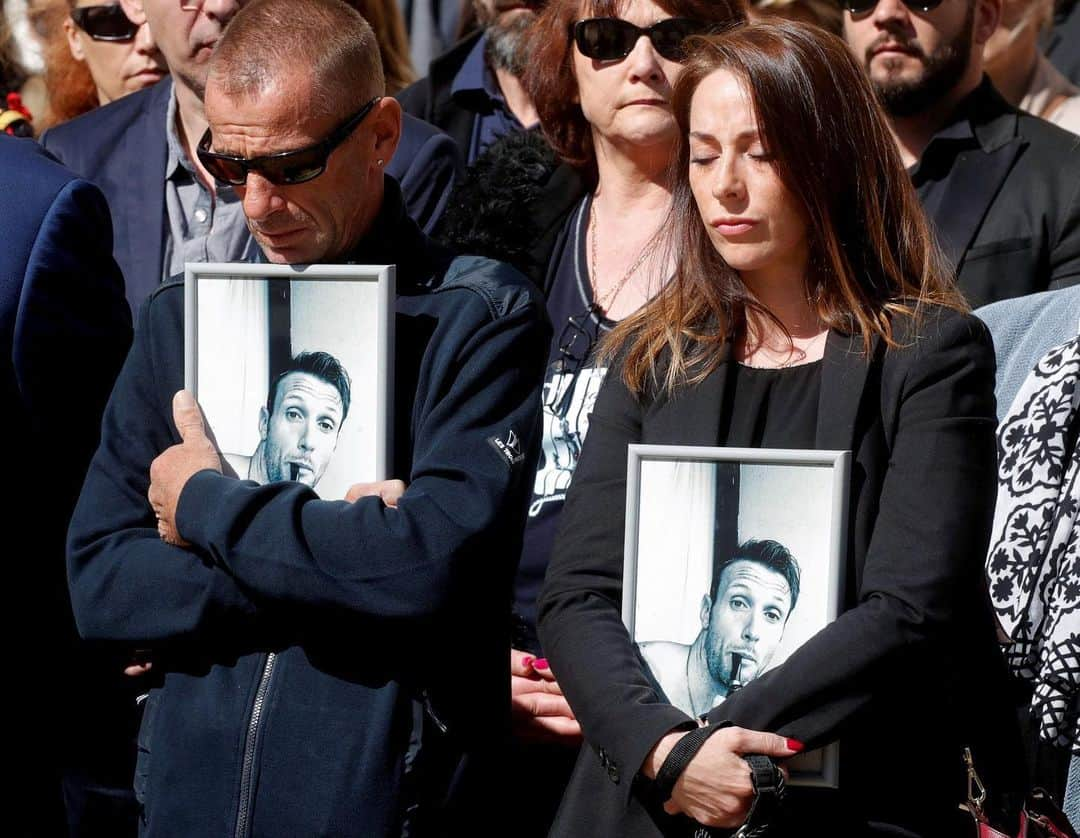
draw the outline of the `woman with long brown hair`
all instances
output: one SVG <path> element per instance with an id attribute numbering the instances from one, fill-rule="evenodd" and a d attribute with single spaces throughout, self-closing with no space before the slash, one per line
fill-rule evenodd
<path id="1" fill-rule="evenodd" d="M 747 752 L 784 758 L 840 740 L 840 787 L 836 790 L 792 788 L 778 811 L 757 806 L 751 825 L 769 817 L 776 835 L 955 835 L 964 790 L 963 747 L 971 747 L 991 788 L 1011 791 L 1015 735 L 980 571 L 994 502 L 994 357 L 986 329 L 969 315 L 947 272 L 870 86 L 842 41 L 812 26 L 780 23 L 741 26 L 696 43 L 671 100 L 681 136 L 674 167 L 673 222 L 677 269 L 657 298 L 611 330 L 603 356 L 613 364 L 592 415 L 591 429 L 567 502 L 540 606 L 540 639 L 587 740 L 552 835 L 691 835 L 698 824 L 731 828 L 742 824 L 756 799 Z M 852 451 L 846 540 L 847 586 L 842 615 L 775 667 L 694 718 L 670 703 L 627 634 L 621 616 L 627 446 L 637 442 Z"/>

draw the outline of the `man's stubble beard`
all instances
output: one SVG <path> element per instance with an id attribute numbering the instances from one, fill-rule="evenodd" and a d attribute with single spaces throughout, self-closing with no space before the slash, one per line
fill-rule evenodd
<path id="1" fill-rule="evenodd" d="M 971 59 L 974 24 L 975 3 L 971 2 L 961 32 L 950 42 L 938 48 L 935 54 L 923 58 L 923 72 L 920 78 L 912 81 L 875 81 L 871 75 L 871 83 L 883 107 L 889 115 L 900 118 L 914 116 L 924 112 L 951 94 L 966 72 Z M 870 72 L 870 58 L 865 61 L 866 71 Z"/>
<path id="2" fill-rule="evenodd" d="M 516 77 L 521 77 L 528 61 L 525 52 L 529 29 L 535 21 L 537 14 L 528 10 L 519 10 L 504 24 L 500 24 L 497 18 L 486 26 L 486 45 L 485 56 L 491 68 L 504 70 Z"/>

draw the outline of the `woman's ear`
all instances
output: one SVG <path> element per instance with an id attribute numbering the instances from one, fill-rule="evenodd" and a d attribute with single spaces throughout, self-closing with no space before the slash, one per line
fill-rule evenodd
<path id="1" fill-rule="evenodd" d="M 78 61 L 83 62 L 86 60 L 81 41 L 75 23 L 68 15 L 64 20 L 62 24 L 71 54 Z"/>

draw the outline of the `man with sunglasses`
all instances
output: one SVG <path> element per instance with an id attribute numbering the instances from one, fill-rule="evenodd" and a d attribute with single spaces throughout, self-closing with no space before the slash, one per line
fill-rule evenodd
<path id="1" fill-rule="evenodd" d="M 983 47 L 998 25 L 1002 0 L 844 0 L 843 35 L 858 60 L 862 61 L 887 113 L 899 149 L 945 253 L 956 270 L 958 283 L 973 306 L 1080 282 L 1080 151 L 1073 135 L 1008 105 L 983 74 Z"/>
<path id="2" fill-rule="evenodd" d="M 184 284 L 168 283 L 150 296 L 137 321 L 135 342 L 104 417 L 101 446 L 86 479 L 70 531 L 68 564 L 75 618 L 85 636 L 146 651 L 158 681 L 145 704 L 134 788 L 143 808 L 143 836 L 399 836 L 406 809 L 444 773 L 428 764 L 436 740 L 451 751 L 442 764 L 452 768 L 459 751 L 483 750 L 508 726 L 509 589 L 537 453 L 540 377 L 550 337 L 540 293 L 515 271 L 497 262 L 453 255 L 432 243 L 405 213 L 399 187 L 385 172 L 400 137 L 401 111 L 395 99 L 382 97 L 382 70 L 374 33 L 358 14 L 338 0 L 252 0 L 231 22 L 211 60 L 205 96 L 209 129 L 199 143 L 201 163 L 218 178 L 233 184 L 257 242 L 270 262 L 396 264 L 392 475 L 409 483 L 393 504 L 371 495 L 352 502 L 323 501 L 301 480 L 258 484 L 225 476 L 194 400 L 183 387 Z M 407 792 L 403 780 L 415 700 L 427 710 L 426 733 Z M 268 43 L 265 34 L 286 18 L 292 22 Z"/>
<path id="3" fill-rule="evenodd" d="M 121 0 L 121 7 L 135 26 L 147 23 L 167 63 L 170 79 L 45 132 L 41 143 L 70 168 L 103 188 L 109 203 L 116 229 L 114 255 L 125 276 L 128 300 L 133 310 L 162 282 L 183 273 L 185 261 L 245 261 L 256 257 L 258 250 L 248 232 L 239 199 L 229 184 L 217 184 L 197 158 L 196 147 L 207 126 L 203 100 L 208 60 L 226 25 L 247 0 Z M 461 161 L 451 140 L 423 122 L 411 118 L 405 122 L 401 147 L 386 172 L 401 182 L 408 212 L 429 231 L 443 210 Z M 267 32 L 265 41 L 272 44 L 275 32 Z"/>
<path id="4" fill-rule="evenodd" d="M 501 137 L 532 127 L 538 123 L 536 110 L 520 79 L 528 60 L 527 33 L 545 0 L 472 0 L 479 29 L 430 64 L 428 75 L 397 95 L 405 112 L 432 124 L 450 135 L 462 151 L 468 165 L 474 163 L 487 147 Z"/>

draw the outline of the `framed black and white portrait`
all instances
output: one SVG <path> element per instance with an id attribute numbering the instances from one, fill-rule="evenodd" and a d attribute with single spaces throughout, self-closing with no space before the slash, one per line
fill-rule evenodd
<path id="1" fill-rule="evenodd" d="M 702 716 L 748 683 L 779 664 L 840 614 L 844 576 L 843 554 L 850 455 L 846 452 L 633 445 L 629 446 L 623 602 L 623 619 L 648 669 L 667 700 L 694 717 Z M 792 783 L 835 786 L 838 778 L 838 748 L 834 744 L 789 761 Z"/>
<path id="2" fill-rule="evenodd" d="M 342 499 L 353 483 L 387 479 L 391 441 L 394 266 L 229 264 L 188 262 L 185 273 L 185 386 L 195 393 L 226 465 L 237 477 L 263 483 L 293 480 L 311 486 L 323 499 Z"/>

